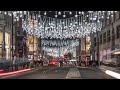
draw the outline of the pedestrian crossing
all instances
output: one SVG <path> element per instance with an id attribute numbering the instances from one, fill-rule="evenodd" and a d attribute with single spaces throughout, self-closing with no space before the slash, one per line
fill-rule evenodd
<path id="1" fill-rule="evenodd" d="M 76 79 L 81 78 L 81 76 L 79 70 L 76 68 L 70 68 L 70 69 L 67 74 L 66 79 Z"/>

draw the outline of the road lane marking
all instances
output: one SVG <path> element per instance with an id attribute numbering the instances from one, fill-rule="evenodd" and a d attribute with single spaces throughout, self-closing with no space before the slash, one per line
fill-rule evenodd
<path id="1" fill-rule="evenodd" d="M 106 70 L 105 73 L 109 75 L 118 79 L 120 79 L 120 74 L 109 70 Z"/>
<path id="2" fill-rule="evenodd" d="M 76 68 L 70 68 L 69 72 L 67 74 L 66 79 L 68 79 L 73 78 L 71 79 L 76 78 L 81 78 L 81 76 L 79 70 Z"/>

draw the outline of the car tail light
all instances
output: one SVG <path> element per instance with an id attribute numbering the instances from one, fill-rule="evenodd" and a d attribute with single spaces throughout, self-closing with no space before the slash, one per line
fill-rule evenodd
<path id="1" fill-rule="evenodd" d="M 55 64 L 55 62 L 52 63 Z"/>

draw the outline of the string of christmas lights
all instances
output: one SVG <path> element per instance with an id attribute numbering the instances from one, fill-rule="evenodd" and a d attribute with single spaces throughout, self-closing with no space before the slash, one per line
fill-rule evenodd
<path id="1" fill-rule="evenodd" d="M 107 15 L 107 19 L 110 19 L 108 18 L 113 17 L 113 13 L 115 13 L 118 11 L 89 11 L 85 13 L 84 11 L 76 11 L 76 15 L 75 13 L 74 17 L 69 18 L 57 19 L 57 17 L 53 18 L 49 17 L 47 17 L 47 12 L 45 11 L 43 15 L 41 15 L 40 11 L 0 11 L 0 13 L 11 16 L 13 15 L 14 17 L 14 21 L 19 21 L 21 17 L 22 21 L 22 27 L 28 34 L 43 38 L 49 38 L 50 36 L 51 40 L 53 38 L 63 39 L 64 38 L 71 38 L 69 39 L 80 38 L 89 35 L 94 32 L 100 31 L 102 27 L 103 19 L 105 17 L 105 13 Z M 64 11 L 63 17 L 66 17 L 66 15 L 65 13 L 73 14 L 72 13 L 71 11 Z M 55 15 L 59 16 L 57 15 L 61 14 L 60 10 L 58 13 L 57 10 Z"/>
<path id="2" fill-rule="evenodd" d="M 73 39 L 80 38 L 87 36 L 88 36 L 92 33 L 96 33 L 97 31 L 101 31 L 103 24 L 104 18 L 110 19 L 117 11 L 75 11 L 74 15 L 72 11 L 63 11 L 63 13 L 60 11 L 55 11 L 54 17 L 49 17 L 48 14 L 49 13 L 53 11 L 0 11 L 0 14 L 9 15 L 10 17 L 13 16 L 14 22 L 22 20 L 22 28 L 28 33 L 26 34 L 37 36 L 35 37 L 40 37 L 42 40 L 42 43 L 43 49 L 50 53 L 47 54 L 52 55 L 58 56 L 58 51 L 60 51 L 60 55 L 62 55 L 63 52 L 67 52 L 67 49 L 72 48 L 78 44 L 78 42 L 73 40 Z M 60 39 L 59 41 L 53 41 L 53 38 Z M 45 47 L 48 46 L 58 46 L 51 49 L 50 47 Z M 67 41 L 63 39 L 68 39 L 66 38 L 72 39 L 68 41 Z M 64 18 L 59 18 L 57 17 L 61 16 Z M 67 17 L 68 13 L 70 17 L 69 18 Z M 43 40 L 44 39 L 52 39 L 50 40 Z M 51 51 L 52 49 L 52 53 Z M 63 41 L 60 41 L 61 40 Z"/>

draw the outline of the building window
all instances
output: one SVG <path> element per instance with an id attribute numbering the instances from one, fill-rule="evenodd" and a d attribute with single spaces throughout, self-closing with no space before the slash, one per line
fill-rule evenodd
<path id="1" fill-rule="evenodd" d="M 118 27 L 117 25 L 116 32 L 116 38 L 118 39 L 120 36 L 120 24 Z"/>
<path id="2" fill-rule="evenodd" d="M 110 42 L 110 31 L 111 30 L 107 31 L 107 42 Z"/>
<path id="3" fill-rule="evenodd" d="M 103 35 L 103 43 L 106 43 L 106 31 Z"/>
<path id="4" fill-rule="evenodd" d="M 100 35 L 100 44 L 102 44 L 102 35 Z"/>

